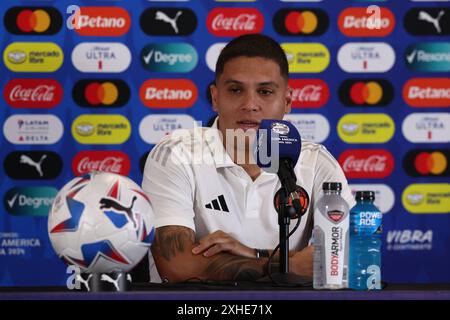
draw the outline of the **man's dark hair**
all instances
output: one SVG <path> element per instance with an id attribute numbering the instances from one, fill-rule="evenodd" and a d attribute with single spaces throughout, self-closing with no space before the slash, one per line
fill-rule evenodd
<path id="1" fill-rule="evenodd" d="M 225 64 L 231 59 L 243 56 L 248 57 L 262 57 L 276 62 L 279 66 L 282 77 L 287 81 L 288 77 L 288 62 L 284 51 L 276 41 L 268 36 L 260 34 L 248 34 L 236 38 L 231 41 L 224 47 L 219 56 L 216 64 L 215 75 L 217 80 L 218 78 L 223 72 Z"/>

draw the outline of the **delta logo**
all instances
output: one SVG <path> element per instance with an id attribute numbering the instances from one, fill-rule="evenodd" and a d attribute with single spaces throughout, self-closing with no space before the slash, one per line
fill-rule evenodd
<path id="1" fill-rule="evenodd" d="M 141 61 L 145 69 L 156 72 L 177 72 L 184 73 L 192 71 L 196 67 L 198 60 L 198 55 L 194 47 L 187 43 L 166 43 L 164 44 L 150 44 L 144 47 L 141 52 Z"/>
<path id="2" fill-rule="evenodd" d="M 302 8 L 300 9 L 282 9 L 276 12 L 273 18 L 273 26 L 277 33 L 286 36 L 319 36 L 325 33 L 329 25 L 329 18 L 324 10 L 313 8 Z"/>
<path id="3" fill-rule="evenodd" d="M 393 120 L 389 115 L 381 113 L 365 114 L 355 114 L 346 114 L 338 121 L 337 129 L 339 137 L 346 143 L 386 143 L 393 137 L 395 130 L 395 125 Z"/>
<path id="4" fill-rule="evenodd" d="M 9 81 L 6 85 L 3 92 L 5 101 L 14 108 L 53 108 L 61 102 L 63 95 L 63 89 L 60 83 L 53 79 L 22 79 L 19 78 Z"/>
<path id="5" fill-rule="evenodd" d="M 319 114 L 286 114 L 284 118 L 287 121 L 291 122 L 297 129 L 301 135 L 302 138 L 308 140 L 318 143 L 321 143 L 327 139 L 329 135 L 330 131 L 330 126 L 328 121 L 323 115 Z"/>
<path id="6" fill-rule="evenodd" d="M 408 46 L 405 53 L 405 61 L 408 68 L 414 71 L 427 72 L 450 72 L 450 42 L 428 42 L 424 43 L 420 43 Z"/>
<path id="7" fill-rule="evenodd" d="M 27 7 L 19 6 L 17 7 L 13 7 L 7 10 L 4 16 L 4 24 L 9 33 L 16 35 L 53 35 L 59 32 L 62 26 L 63 19 L 60 13 L 57 9 L 50 7 Z"/>
<path id="8" fill-rule="evenodd" d="M 409 9 L 404 18 L 404 25 L 406 30 L 411 34 L 417 36 L 446 36 L 450 35 L 450 9 L 447 7 L 420 7 Z"/>
<path id="9" fill-rule="evenodd" d="M 328 102 L 330 94 L 329 88 L 326 82 L 320 79 L 289 79 L 288 84 L 292 91 L 292 108 L 318 108 L 324 106 Z"/>
<path id="10" fill-rule="evenodd" d="M 192 34 L 196 29 L 198 24 L 196 15 L 191 9 L 185 8 L 148 8 L 141 14 L 140 23 L 141 28 L 147 35 L 154 36 L 186 36 Z"/>
<path id="11" fill-rule="evenodd" d="M 140 97 L 143 104 L 148 107 L 153 108 L 191 108 L 196 101 L 198 96 L 197 86 L 190 80 L 186 79 L 150 79 L 143 83 L 140 89 Z"/>
<path id="12" fill-rule="evenodd" d="M 63 51 L 57 44 L 50 42 L 14 42 L 6 47 L 3 54 L 3 61 L 8 69 L 14 72 L 55 72 L 62 66 L 64 57 Z"/>
<path id="13" fill-rule="evenodd" d="M 413 78 L 406 82 L 403 88 L 403 100 L 409 105 L 413 107 L 450 107 L 450 78 Z"/>
<path id="14" fill-rule="evenodd" d="M 450 213 L 450 183 L 418 183 L 416 184 L 412 184 L 406 187 L 402 194 L 402 203 L 406 210 L 413 214 L 446 214 Z"/>
<path id="15" fill-rule="evenodd" d="M 384 79 L 347 79 L 339 86 L 339 98 L 343 104 L 351 107 L 374 106 L 386 106 L 391 102 L 394 96 L 394 89 L 390 82 Z"/>
<path id="16" fill-rule="evenodd" d="M 341 69 L 347 72 L 363 73 L 374 72 L 387 72 L 392 68 L 395 62 L 395 53 L 393 49 L 389 44 L 380 42 L 367 43 L 361 42 L 356 42 L 354 43 L 348 43 L 343 45 L 339 50 L 337 56 L 338 63 Z"/>
<path id="17" fill-rule="evenodd" d="M 262 32 L 264 27 L 264 18 L 261 12 L 254 8 L 215 8 L 209 12 L 206 23 L 209 32 L 213 35 L 219 37 L 234 37 L 245 34 L 258 33 Z"/>
<path id="18" fill-rule="evenodd" d="M 320 43 L 282 43 L 281 46 L 285 52 L 289 65 L 289 72 L 294 73 L 318 73 L 324 71 L 328 67 L 330 60 L 330 54 L 326 46 Z"/>
<path id="19" fill-rule="evenodd" d="M 394 169 L 394 158 L 389 151 L 382 149 L 355 149 L 345 151 L 339 156 L 338 161 L 342 168 L 347 178 L 354 179 L 375 178 L 377 179 L 389 177 Z"/>
<path id="20" fill-rule="evenodd" d="M 131 164 L 129 157 L 124 153 L 120 151 L 81 151 L 76 154 L 72 161 L 72 171 L 75 176 L 82 176 L 92 171 L 97 171 L 114 173 L 124 175 L 126 176 L 130 172 Z"/>
<path id="21" fill-rule="evenodd" d="M 64 128 L 63 124 L 59 118 L 53 115 L 41 114 L 21 114 L 19 115 L 11 115 L 5 122 L 3 128 L 3 133 L 5 137 L 10 143 L 20 145 L 48 145 L 57 143 L 62 137 L 64 132 Z"/>
<path id="22" fill-rule="evenodd" d="M 436 149 L 432 150 L 428 149 L 416 149 L 408 152 L 405 156 L 403 160 L 403 166 L 408 175 L 415 177 L 450 177 L 450 168 L 449 164 L 450 154 L 450 149 Z"/>
<path id="23" fill-rule="evenodd" d="M 131 134 L 131 125 L 127 118 L 121 115 L 107 114 L 109 115 L 81 115 L 76 118 L 72 124 L 72 135 L 77 142 L 81 144 L 122 144 L 127 141 Z"/>
<path id="24" fill-rule="evenodd" d="M 78 71 L 86 73 L 94 72 L 97 73 L 120 73 L 126 70 L 131 63 L 131 53 L 128 47 L 121 43 L 113 42 L 115 43 L 97 42 L 85 42 L 79 44 L 73 49 L 71 57 L 73 65 Z"/>
<path id="25" fill-rule="evenodd" d="M 384 37 L 390 34 L 393 30 L 395 26 L 395 18 L 393 12 L 387 8 L 383 7 L 376 8 L 378 10 L 371 10 L 365 7 L 351 7 L 343 10 L 340 14 L 338 20 L 338 25 L 341 33 L 349 37 Z"/>
<path id="26" fill-rule="evenodd" d="M 131 24 L 131 19 L 128 12 L 124 9 L 119 7 L 102 7 L 91 6 L 87 7 L 80 7 L 68 18 L 67 23 L 68 26 L 82 36 L 103 36 L 116 37 L 124 35 L 129 31 Z"/>
<path id="27" fill-rule="evenodd" d="M 409 142 L 416 143 L 446 143 L 450 142 L 450 113 L 412 113 L 405 118 L 402 124 L 402 131 L 404 136 Z"/>
<path id="28" fill-rule="evenodd" d="M 72 92 L 73 100 L 79 105 L 83 107 L 122 107 L 129 101 L 131 93 L 129 87 L 125 81 L 118 79 L 85 79 L 83 80 L 79 80 L 75 85 Z"/>

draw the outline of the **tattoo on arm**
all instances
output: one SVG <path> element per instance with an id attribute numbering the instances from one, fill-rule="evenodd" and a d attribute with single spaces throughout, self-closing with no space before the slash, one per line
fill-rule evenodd
<path id="1" fill-rule="evenodd" d="M 158 229 L 155 239 L 152 246 L 152 250 L 163 258 L 168 261 L 179 253 L 184 252 L 186 248 L 185 247 L 187 243 L 195 243 L 195 239 L 194 232 L 188 228 L 182 227 L 174 227 L 163 227 Z"/>

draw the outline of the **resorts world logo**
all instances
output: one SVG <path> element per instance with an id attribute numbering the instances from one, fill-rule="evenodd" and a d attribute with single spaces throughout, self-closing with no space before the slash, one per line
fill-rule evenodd
<path id="1" fill-rule="evenodd" d="M 273 19 L 274 30 L 281 35 L 292 36 L 302 35 L 300 36 L 319 36 L 327 31 L 329 24 L 329 18 L 324 10 L 312 8 L 303 8 L 299 9 L 282 9 L 276 12 Z"/>
<path id="2" fill-rule="evenodd" d="M 13 7 L 7 10 L 4 17 L 4 24 L 8 32 L 17 35 L 52 35 L 58 33 L 62 26 L 62 17 L 60 13 L 57 9 L 50 7 L 21 7 Z"/>
<path id="3" fill-rule="evenodd" d="M 74 87 L 72 93 L 74 101 L 79 105 L 83 107 L 119 107 L 123 106 L 128 102 L 131 93 L 127 83 L 125 81 L 118 79 L 88 79 L 84 80 L 79 80 Z"/>
<path id="4" fill-rule="evenodd" d="M 141 61 L 144 67 L 145 68 L 150 71 L 161 72 L 190 72 L 197 66 L 198 56 L 196 50 L 189 43 L 167 43 L 165 44 L 150 44 L 144 47 L 141 52 Z"/>
<path id="5" fill-rule="evenodd" d="M 197 18 L 195 14 L 191 9 L 185 8 L 147 8 L 142 14 L 140 18 L 140 25 L 142 30 L 148 35 L 161 36 L 184 36 L 192 34 L 195 30 L 197 26 Z"/>

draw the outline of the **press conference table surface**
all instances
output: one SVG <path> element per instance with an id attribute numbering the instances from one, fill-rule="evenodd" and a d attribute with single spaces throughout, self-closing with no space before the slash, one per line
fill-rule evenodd
<path id="1" fill-rule="evenodd" d="M 279 288 L 251 283 L 240 283 L 233 285 L 175 284 L 158 285 L 142 283 L 133 285 L 130 291 L 124 292 L 89 292 L 71 291 L 62 287 L 0 287 L 0 300 L 18 299 L 59 300 L 91 300 L 95 299 L 104 300 L 116 299 L 125 300 L 450 300 L 450 284 L 388 284 L 383 290 L 375 291 L 329 290 L 314 290 L 310 287 L 302 288 Z"/>

